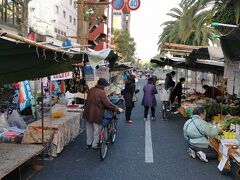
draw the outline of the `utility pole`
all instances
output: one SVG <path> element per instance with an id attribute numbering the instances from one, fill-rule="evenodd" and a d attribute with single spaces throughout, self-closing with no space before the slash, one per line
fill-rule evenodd
<path id="1" fill-rule="evenodd" d="M 85 45 L 84 29 L 83 25 L 84 27 L 84 0 L 78 0 L 77 3 L 77 17 L 78 15 L 77 22 L 77 43 L 79 43 L 81 45 Z"/>
<path id="2" fill-rule="evenodd" d="M 85 5 L 108 5 L 111 3 L 107 1 L 109 0 L 106 0 L 106 2 L 98 2 L 94 3 L 92 2 L 88 2 L 84 0 L 78 0 L 76 1 L 77 7 L 77 17 L 78 15 L 77 22 L 77 43 L 79 43 L 81 45 L 86 45 L 86 41 L 87 37 L 86 37 L 88 32 L 84 32 L 87 31 L 84 29 L 88 27 L 84 27 L 85 23 L 84 24 L 84 19 Z"/>

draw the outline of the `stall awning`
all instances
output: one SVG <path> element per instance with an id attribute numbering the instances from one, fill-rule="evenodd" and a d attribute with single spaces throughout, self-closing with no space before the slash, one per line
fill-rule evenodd
<path id="1" fill-rule="evenodd" d="M 185 58 L 171 57 L 173 58 L 162 58 L 159 60 L 155 59 L 151 59 L 150 63 L 155 63 L 159 66 L 165 67 L 163 66 L 167 65 L 172 66 L 172 67 L 186 69 L 196 71 L 207 72 L 211 72 L 215 74 L 223 74 L 224 70 L 224 63 L 222 62 L 211 61 L 205 60 L 196 60 L 194 63 L 190 64 L 186 63 L 186 62 Z"/>
<path id="2" fill-rule="evenodd" d="M 240 61 L 240 28 L 234 28 L 229 34 L 222 36 L 221 36 L 220 40 L 222 49 L 226 60 L 229 61 Z"/>
<path id="3" fill-rule="evenodd" d="M 48 49 L 44 49 L 29 45 L 29 44 L 10 40 L 8 39 L 0 38 L 0 84 L 16 82 L 23 80 L 27 80 L 49 76 L 55 74 L 72 70 L 72 64 L 74 60 L 78 60 L 81 58 L 79 54 L 72 54 L 64 53 L 60 51 L 53 51 Z"/>

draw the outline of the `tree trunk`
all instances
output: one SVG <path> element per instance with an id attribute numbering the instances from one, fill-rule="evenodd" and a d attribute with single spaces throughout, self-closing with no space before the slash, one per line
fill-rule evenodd
<path id="1" fill-rule="evenodd" d="M 28 31 L 28 6 L 29 0 L 22 0 L 22 3 L 20 4 L 22 9 L 21 16 L 21 18 L 19 22 L 17 30 L 18 30 L 18 34 L 24 37 L 27 37 Z"/>

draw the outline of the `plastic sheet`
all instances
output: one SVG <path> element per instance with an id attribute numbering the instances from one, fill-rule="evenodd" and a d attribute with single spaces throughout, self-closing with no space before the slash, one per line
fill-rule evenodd
<path id="1" fill-rule="evenodd" d="M 26 123 L 20 115 L 17 110 L 13 110 L 13 111 L 9 116 L 7 120 L 8 123 L 10 127 L 16 127 L 20 129 L 26 129 Z"/>

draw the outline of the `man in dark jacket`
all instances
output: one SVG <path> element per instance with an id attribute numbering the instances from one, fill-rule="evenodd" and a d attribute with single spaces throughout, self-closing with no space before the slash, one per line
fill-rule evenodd
<path id="1" fill-rule="evenodd" d="M 99 141 L 99 134 L 101 126 L 102 120 L 104 117 L 104 113 L 105 109 L 106 109 L 117 112 L 123 112 L 123 109 L 119 108 L 110 102 L 104 90 L 104 88 L 108 86 L 108 82 L 104 78 L 100 78 L 97 83 L 96 87 L 91 88 L 88 93 L 87 101 L 83 115 L 83 117 L 86 121 L 86 125 L 87 143 L 88 148 L 92 147 L 93 149 L 97 149 Z"/>
<path id="2" fill-rule="evenodd" d="M 173 104 L 176 97 L 178 97 L 178 104 L 179 108 L 181 106 L 181 102 L 182 90 L 183 89 L 182 86 L 184 83 L 185 82 L 185 78 L 180 78 L 180 79 L 178 83 L 173 90 L 171 94 L 171 98 L 170 96 L 171 100 L 171 104 Z"/>
<path id="3" fill-rule="evenodd" d="M 168 73 L 166 74 L 165 85 L 165 90 L 170 90 L 168 89 L 174 88 L 175 84 L 175 81 L 174 83 L 173 79 L 176 73 L 175 72 L 175 71 L 170 72 L 172 73 Z"/>

